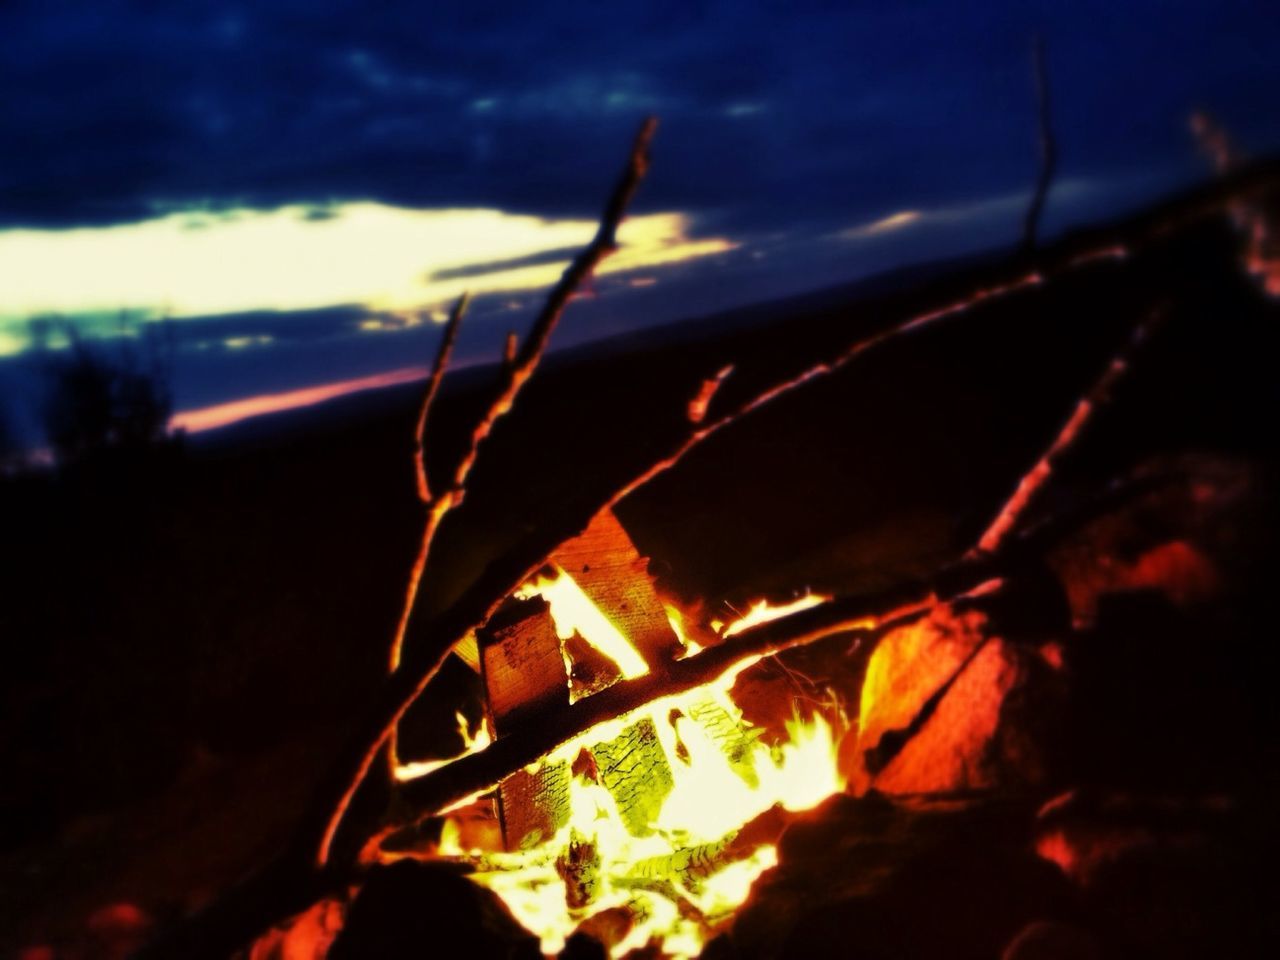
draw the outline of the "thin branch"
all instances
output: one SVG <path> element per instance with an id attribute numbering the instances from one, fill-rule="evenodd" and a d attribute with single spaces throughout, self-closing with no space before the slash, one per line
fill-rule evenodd
<path id="1" fill-rule="evenodd" d="M 604 209 L 596 235 L 568 267 L 550 293 L 524 342 L 511 361 L 503 365 L 503 382 L 498 394 L 474 430 L 469 450 L 457 466 L 453 481 L 453 494 L 460 500 L 480 447 L 490 434 L 496 421 L 510 411 L 518 394 L 535 370 L 566 306 L 580 286 L 590 278 L 598 264 L 617 249 L 616 231 L 638 186 L 648 169 L 648 148 L 657 127 L 657 119 L 649 116 L 642 124 L 633 144 L 627 164 Z"/>
<path id="2" fill-rule="evenodd" d="M 693 421 L 702 425 L 691 431 L 664 457 L 657 460 L 617 491 L 605 505 L 611 507 L 680 462 L 691 452 L 711 437 L 757 410 L 812 381 L 820 379 L 841 370 L 866 352 L 900 336 L 913 333 L 936 322 L 965 312 L 989 299 L 998 299 L 1018 291 L 1034 287 L 1043 282 L 1043 273 L 1032 270 L 1018 275 L 1004 283 L 981 289 L 937 308 L 914 315 L 887 329 L 859 340 L 831 360 L 821 362 L 743 402 L 734 409 L 709 422 Z M 715 396 L 713 390 L 707 398 L 708 405 Z M 690 403 L 691 409 L 699 398 L 700 394 Z"/>
<path id="3" fill-rule="evenodd" d="M 469 293 L 463 293 L 455 304 L 446 324 L 438 350 L 424 392 L 415 429 L 415 466 L 418 494 L 423 503 L 430 503 L 432 499 L 426 472 L 424 443 L 426 427 L 429 413 L 449 363 L 460 323 L 469 303 Z"/>
<path id="4" fill-rule="evenodd" d="M 687 409 L 687 417 L 690 423 L 697 424 L 703 422 L 711 402 L 721 386 L 734 369 L 732 365 L 726 365 L 715 374 L 705 379 L 696 394 L 689 402 Z"/>
<path id="5" fill-rule="evenodd" d="M 1249 202 L 1242 198 L 1231 205 L 1232 218 L 1244 242 L 1243 255 L 1244 267 L 1255 279 L 1269 297 L 1280 298 L 1280 244 L 1277 240 L 1277 227 L 1274 215 L 1265 203 Z M 1202 149 L 1209 157 L 1219 176 L 1226 176 L 1242 162 L 1243 157 L 1224 128 L 1205 111 L 1199 110 L 1191 115 L 1191 128 Z"/>
<path id="6" fill-rule="evenodd" d="M 1051 105 L 1043 36 L 1037 33 L 1032 42 L 1032 60 L 1037 106 L 1040 165 L 1037 181 L 1025 217 L 1023 235 L 1023 247 L 1028 253 L 1036 248 L 1039 221 L 1054 176 L 1057 159 L 1057 150 L 1051 122 Z"/>
<path id="7" fill-rule="evenodd" d="M 445 516 L 464 500 L 466 482 L 475 463 L 480 447 L 497 421 L 511 409 L 519 392 L 537 368 L 549 339 L 574 292 L 602 260 L 616 249 L 616 230 L 648 166 L 648 147 L 657 126 L 657 118 L 649 117 L 642 124 L 632 147 L 627 164 L 605 207 L 596 235 L 565 271 L 535 321 L 522 349 L 510 361 L 512 338 L 508 337 L 502 370 L 502 384 L 498 394 L 473 430 L 470 444 L 455 469 L 451 487 L 432 499 L 417 554 L 412 565 L 404 602 L 390 648 L 389 663 L 392 674 L 399 669 L 408 628 L 416 603 L 420 585 L 435 537 Z M 426 482 L 424 469 L 420 474 L 420 493 Z M 420 431 L 426 420 L 420 419 Z"/>
<path id="8" fill-rule="evenodd" d="M 1077 402 L 1072 412 L 1050 445 L 1033 466 L 1021 479 L 1010 498 L 1003 504 L 970 553 L 994 554 L 1023 520 L 1051 478 L 1054 471 L 1069 454 L 1097 411 L 1110 400 L 1113 389 L 1128 371 L 1132 358 L 1164 319 L 1165 310 L 1153 310 L 1136 326 L 1126 344 L 1111 360 L 1100 376 Z"/>

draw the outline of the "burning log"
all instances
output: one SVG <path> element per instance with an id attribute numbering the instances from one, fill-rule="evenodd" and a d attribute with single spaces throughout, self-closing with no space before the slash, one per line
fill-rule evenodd
<path id="1" fill-rule="evenodd" d="M 650 670 L 662 671 L 684 649 L 669 624 L 662 603 L 647 572 L 647 560 L 640 555 L 610 508 L 599 512 L 580 535 L 566 542 L 551 555 L 551 559 L 571 576 L 591 601 L 608 615 L 618 629 L 636 649 Z"/>
<path id="2" fill-rule="evenodd" d="M 537 722 L 545 715 L 568 703 L 567 680 L 560 645 L 547 603 L 538 599 L 520 600 L 512 599 L 480 633 L 481 655 L 490 711 L 496 733 L 500 736 Z"/>

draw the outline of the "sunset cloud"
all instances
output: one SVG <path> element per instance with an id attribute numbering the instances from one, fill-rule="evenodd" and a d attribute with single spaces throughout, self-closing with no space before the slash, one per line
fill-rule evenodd
<path id="1" fill-rule="evenodd" d="M 39 313 L 73 314 L 125 309 L 178 317 L 256 310 L 297 310 L 356 303 L 378 311 L 429 309 L 469 291 L 475 294 L 540 289 L 555 283 L 573 251 L 588 243 L 596 228 L 595 221 L 516 215 L 493 209 L 416 210 L 363 201 L 335 206 L 319 219 L 309 207 L 289 206 L 271 211 L 240 210 L 208 215 L 173 213 L 141 223 L 67 230 L 12 230 L 0 232 L 0 317 L 14 322 Z M 620 250 L 603 264 L 600 273 L 652 268 L 730 250 L 735 245 L 725 238 L 692 238 L 689 218 L 679 213 L 655 213 L 628 218 L 619 232 Z M 476 265 L 495 264 L 498 269 L 470 269 Z"/>

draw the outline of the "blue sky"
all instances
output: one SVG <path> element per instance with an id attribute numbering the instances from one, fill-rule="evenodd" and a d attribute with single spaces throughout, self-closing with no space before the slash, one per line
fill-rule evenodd
<path id="1" fill-rule="evenodd" d="M 622 255 L 566 320 L 564 344 L 863 276 L 889 266 L 1013 241 L 1036 163 L 1029 36 L 1045 34 L 1062 166 L 1048 216 L 1051 228 L 1116 212 L 1206 175 L 1187 134 L 1188 111 L 1203 105 L 1256 154 L 1280 148 L 1280 19 L 1266 2 L 861 2 L 423 3 L 27 2 L 0 3 L 0 350 L 0 394 L 11 419 L 31 421 L 36 402 L 26 318 L 53 312 L 109 337 L 118 311 L 176 318 L 175 390 L 180 409 L 406 371 L 429 357 L 442 307 L 464 286 L 482 293 L 461 350 L 467 360 L 488 356 L 508 329 L 527 322 L 541 289 L 586 236 L 640 117 L 655 112 L 663 122 Z"/>

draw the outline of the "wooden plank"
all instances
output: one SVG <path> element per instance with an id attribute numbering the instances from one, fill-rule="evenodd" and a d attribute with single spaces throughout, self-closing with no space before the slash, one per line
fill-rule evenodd
<path id="1" fill-rule="evenodd" d="M 666 667 L 682 650 L 649 574 L 647 559 L 641 556 L 612 510 L 606 509 L 597 514 L 582 534 L 565 543 L 552 554 L 551 559 L 568 573 L 600 610 L 631 643 L 654 672 L 665 672 Z"/>
<path id="2" fill-rule="evenodd" d="M 658 816 L 663 803 L 674 787 L 673 774 L 651 718 L 645 716 L 611 741 L 595 744 L 591 749 L 600 781 L 610 792 L 617 804 L 620 815 L 629 832 L 636 836 L 643 836 L 652 832 L 651 826 Z"/>
<path id="3" fill-rule="evenodd" d="M 568 823 L 570 814 L 569 791 L 570 772 L 568 764 L 562 761 L 557 763 L 544 763 L 532 774 L 521 769 L 503 781 L 499 788 L 504 838 L 507 849 L 515 850 L 532 848 L 552 839 L 559 830 Z"/>
<path id="4" fill-rule="evenodd" d="M 568 705 L 568 680 L 560 644 L 546 601 L 536 597 L 528 600 L 509 599 L 478 634 L 485 685 L 495 731 L 499 737 L 526 724 L 536 724 L 540 717 Z"/>

